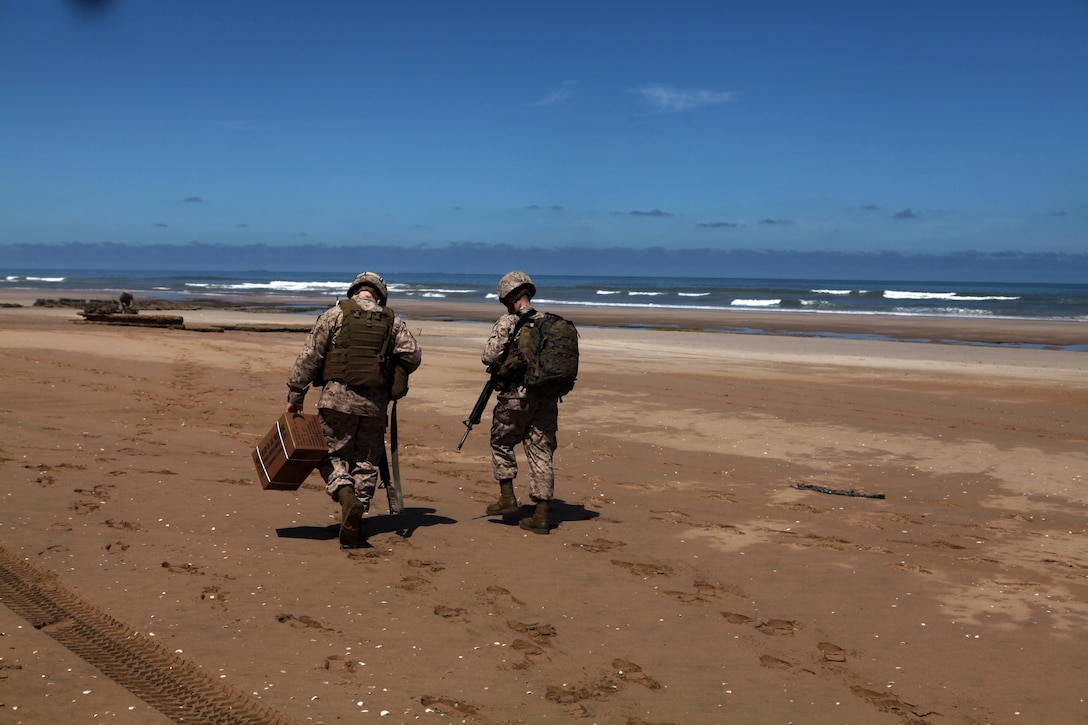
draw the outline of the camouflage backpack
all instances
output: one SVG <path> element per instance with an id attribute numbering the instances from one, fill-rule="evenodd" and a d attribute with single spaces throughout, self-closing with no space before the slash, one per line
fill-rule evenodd
<path id="1" fill-rule="evenodd" d="M 557 315 L 545 312 L 537 315 L 521 330 L 518 343 L 519 349 L 527 364 L 524 380 L 525 387 L 532 392 L 555 397 L 562 397 L 573 389 L 577 377 L 579 357 L 577 329 L 573 323 Z"/>

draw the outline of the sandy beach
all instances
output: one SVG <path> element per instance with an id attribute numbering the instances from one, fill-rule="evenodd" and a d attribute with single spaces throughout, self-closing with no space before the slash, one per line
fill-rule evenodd
<path id="1" fill-rule="evenodd" d="M 392 301 L 423 347 L 423 364 L 397 410 L 406 513 L 393 517 L 380 500 L 362 525 L 367 545 L 342 551 L 337 544 L 338 514 L 315 472 L 298 491 L 264 491 L 258 484 L 249 452 L 285 408 L 286 376 L 304 338 L 299 316 L 216 310 L 182 311 L 188 329 L 145 329 L 83 322 L 72 308 L 0 307 L 0 376 L 8 385 L 0 419 L 0 595 L 0 723 L 334 722 L 605 723 L 1084 723 L 1088 719 L 1088 353 L 1058 350 L 919 343 L 909 339 L 1084 345 L 1084 324 L 1023 325 L 1011 321 L 835 320 L 839 334 L 878 335 L 899 340 L 699 332 L 768 324 L 766 315 L 723 320 L 664 313 L 640 330 L 623 310 L 559 310 L 581 326 L 582 370 L 577 387 L 561 405 L 554 532 L 539 537 L 483 512 L 496 493 L 487 444 L 490 411 L 459 453 L 463 422 L 485 380 L 479 354 L 497 309 L 463 310 Z M 170 709 L 177 692 L 188 693 L 184 715 Z M 792 329 L 813 316 L 775 317 Z M 527 502 L 524 473 L 516 489 Z"/>

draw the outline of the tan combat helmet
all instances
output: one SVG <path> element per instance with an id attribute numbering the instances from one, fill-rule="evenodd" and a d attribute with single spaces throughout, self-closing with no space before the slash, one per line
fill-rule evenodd
<path id="1" fill-rule="evenodd" d="M 386 306 L 388 295 L 387 285 L 383 277 L 376 273 L 367 271 L 358 275 L 349 288 L 347 295 L 350 298 L 359 292 L 361 288 L 366 287 L 370 288 L 378 297 L 379 305 Z"/>
<path id="2" fill-rule="evenodd" d="M 502 277 L 498 284 L 497 292 L 500 301 L 505 302 L 506 298 L 513 292 L 521 288 L 525 288 L 530 298 L 536 296 L 536 288 L 531 279 L 526 273 L 519 271 L 511 271 Z"/>

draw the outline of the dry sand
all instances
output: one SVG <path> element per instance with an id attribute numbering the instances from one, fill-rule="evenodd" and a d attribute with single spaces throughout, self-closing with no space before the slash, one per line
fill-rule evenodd
<path id="1" fill-rule="evenodd" d="M 250 449 L 284 409 L 286 374 L 303 341 L 301 332 L 159 330 L 78 323 L 73 310 L 0 309 L 0 375 L 8 392 L 0 408 L 0 594 L 0 723 L 85 722 L 170 723 L 172 688 L 188 693 L 186 722 L 393 722 L 564 723 L 1082 723 L 1088 721 L 1088 355 L 1076 352 L 840 339 L 621 329 L 622 316 L 581 314 L 583 366 L 579 385 L 561 406 L 555 531 L 545 538 L 482 514 L 496 492 L 486 447 L 490 413 L 458 454 L 461 424 L 485 379 L 478 359 L 488 322 L 434 320 L 433 309 L 400 305 L 424 349 L 424 362 L 398 412 L 407 514 L 391 518 L 380 501 L 363 525 L 369 546 L 343 552 L 337 545 L 337 512 L 314 473 L 298 492 L 263 491 L 256 482 Z M 900 336 L 956 340 L 977 334 L 962 327 L 935 332 L 922 321 Z M 181 313 L 205 330 L 239 323 L 238 313 Z M 885 495 L 881 500 L 805 490 L 805 485 Z M 1023 337 L 996 320 L 983 335 Z M 697 318 L 661 323 L 705 328 Z"/>

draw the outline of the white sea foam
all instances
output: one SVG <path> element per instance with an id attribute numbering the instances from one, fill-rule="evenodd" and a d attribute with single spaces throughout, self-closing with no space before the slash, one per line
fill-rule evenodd
<path id="1" fill-rule="evenodd" d="M 708 292 L 695 293 L 693 292 L 677 292 L 678 296 L 683 297 L 705 297 L 710 295 L 712 293 Z"/>
<path id="2" fill-rule="evenodd" d="M 779 306 L 781 303 L 781 299 L 734 299 L 731 303 L 732 306 L 747 307 L 768 307 Z"/>
<path id="3" fill-rule="evenodd" d="M 27 276 L 24 281 L 33 282 L 44 282 L 57 283 L 64 282 L 66 278 L 64 277 L 43 277 Z"/>
<path id="4" fill-rule="evenodd" d="M 994 314 L 990 311 L 972 308 L 952 307 L 945 307 L 925 310 L 924 314 L 916 309 L 895 307 L 891 310 L 892 314 L 922 316 L 976 317 L 990 317 Z"/>
<path id="5" fill-rule="evenodd" d="M 706 305 L 702 306 L 696 305 L 650 303 L 583 301 L 557 300 L 540 298 L 534 300 L 534 304 L 559 306 L 582 307 L 619 308 L 630 309 L 659 309 L 705 311 L 727 311 L 729 307 Z"/>
<path id="6" fill-rule="evenodd" d="M 346 290 L 343 282 L 318 282 L 314 281 L 300 282 L 277 280 L 267 282 L 249 282 L 225 284 L 221 283 L 203 283 L 189 282 L 184 286 L 205 289 L 243 291 L 268 290 L 286 292 L 328 291 L 342 292 Z"/>
<path id="7" fill-rule="evenodd" d="M 624 291 L 606 290 L 597 290 L 595 294 L 602 295 L 613 295 L 624 294 Z"/>
<path id="8" fill-rule="evenodd" d="M 854 290 L 848 289 L 815 289 L 810 291 L 816 294 L 839 295 L 850 295 L 854 293 Z M 863 294 L 867 292 L 867 290 L 859 290 L 856 292 Z"/>
<path id="9" fill-rule="evenodd" d="M 884 297 L 888 299 L 910 299 L 925 300 L 930 299 L 960 301 L 1011 301 L 1021 299 L 1017 296 L 979 296 L 963 295 L 953 292 L 931 292 L 911 291 L 885 290 Z"/>
<path id="10" fill-rule="evenodd" d="M 628 294 L 630 296 L 660 296 L 666 294 L 665 292 L 643 291 L 629 291 Z"/>

